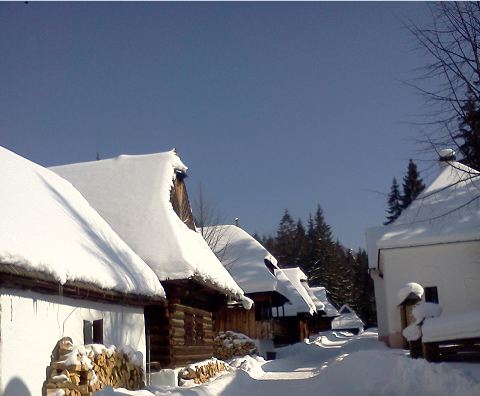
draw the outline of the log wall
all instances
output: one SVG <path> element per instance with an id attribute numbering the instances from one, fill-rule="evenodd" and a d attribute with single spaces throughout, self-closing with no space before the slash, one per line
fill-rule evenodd
<path id="1" fill-rule="evenodd" d="M 211 358 L 214 352 L 214 344 L 212 312 L 178 303 L 170 303 L 168 308 L 160 307 L 146 307 L 145 312 L 147 339 L 150 343 L 150 353 L 146 360 L 151 362 L 150 366 L 152 370 L 156 370 L 183 366 L 190 363 Z"/>
<path id="2" fill-rule="evenodd" d="M 273 339 L 273 319 L 256 320 L 254 308 L 247 310 L 242 307 L 236 307 L 230 308 L 224 307 L 219 310 L 215 316 L 215 325 L 214 329 L 216 333 L 228 331 L 233 331 L 244 334 L 253 339 Z"/>

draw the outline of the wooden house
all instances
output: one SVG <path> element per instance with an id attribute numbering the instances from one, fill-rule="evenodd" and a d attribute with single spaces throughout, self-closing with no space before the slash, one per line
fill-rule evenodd
<path id="1" fill-rule="evenodd" d="M 41 395 L 52 351 L 61 337 L 70 337 L 74 344 L 99 343 L 128 346 L 142 353 L 145 365 L 146 341 L 144 319 L 144 306 L 152 303 L 163 304 L 165 294 L 154 272 L 111 228 L 72 185 L 54 173 L 7 150 L 0 147 L 0 330 L 0 394 L 4 396 Z"/>
<path id="2" fill-rule="evenodd" d="M 350 333 L 357 334 L 362 332 L 365 326 L 364 322 L 360 319 L 356 313 L 348 304 L 344 304 L 338 311 L 339 315 L 333 319 L 331 324 L 332 330 L 352 332 Z"/>
<path id="3" fill-rule="evenodd" d="M 307 281 L 307 277 L 299 267 L 294 268 L 284 268 L 276 271 L 276 276 L 288 291 L 289 303 L 285 305 L 282 314 L 275 317 L 274 324 L 274 341 L 276 346 L 291 344 L 302 341 L 309 336 L 310 332 L 308 326 L 309 321 L 316 312 L 316 307 L 304 286 L 303 283 Z"/>
<path id="4" fill-rule="evenodd" d="M 446 316 L 480 309 L 480 207 L 479 203 L 480 173 L 454 160 L 454 151 L 446 149 L 440 152 L 437 172 L 429 186 L 412 202 L 391 225 L 367 229 L 367 243 L 369 258 L 370 273 L 374 281 L 379 334 L 379 338 L 392 347 L 403 347 L 404 340 L 401 334 L 403 318 L 402 308 L 397 298 L 400 290 L 408 283 L 416 283 L 422 286 L 424 290 L 423 301 L 440 303 Z"/>
<path id="5" fill-rule="evenodd" d="M 277 261 L 259 242 L 240 227 L 232 225 L 219 225 L 211 227 L 206 227 L 202 230 L 207 241 L 220 259 L 222 263 L 246 294 L 254 303 L 254 310 L 247 311 L 241 307 L 232 304 L 226 307 L 215 316 L 215 331 L 222 331 L 230 330 L 242 333 L 255 340 L 260 354 L 265 356 L 274 349 L 273 338 L 274 315 L 281 315 L 283 311 L 283 304 L 288 301 L 287 296 L 288 292 L 277 279 L 275 274 L 278 269 Z"/>
<path id="6" fill-rule="evenodd" d="M 146 332 L 149 343 L 149 366 L 152 370 L 182 366 L 189 363 L 209 358 L 213 355 L 213 315 L 230 301 L 248 302 L 241 289 L 218 260 L 200 234 L 196 232 L 185 184 L 187 168 L 174 151 L 149 155 L 125 156 L 105 160 L 54 167 L 53 170 L 64 177 L 80 190 L 90 203 L 109 223 L 112 227 L 155 272 L 166 290 L 168 305 L 166 309 L 162 305 L 148 307 L 145 311 Z"/>
<path id="7" fill-rule="evenodd" d="M 316 311 L 312 316 L 308 318 L 308 324 L 309 336 L 320 332 L 332 330 L 332 320 L 339 314 L 336 308 L 330 301 L 328 297 L 328 293 L 325 287 L 317 286 L 319 287 L 310 287 L 307 282 L 302 282 L 303 285 L 316 307 Z"/>

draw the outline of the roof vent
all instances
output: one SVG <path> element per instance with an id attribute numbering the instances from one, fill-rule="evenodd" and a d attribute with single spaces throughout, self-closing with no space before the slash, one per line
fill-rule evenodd
<path id="1" fill-rule="evenodd" d="M 439 156 L 439 161 L 455 161 L 455 151 L 452 149 L 443 149 L 438 152 Z"/>

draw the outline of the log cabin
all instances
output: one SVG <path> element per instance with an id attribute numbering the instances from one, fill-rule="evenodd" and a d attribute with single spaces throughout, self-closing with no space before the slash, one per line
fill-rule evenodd
<path id="1" fill-rule="evenodd" d="M 324 331 L 328 331 L 332 328 L 331 324 L 333 319 L 338 315 L 338 311 L 328 298 L 328 293 L 325 287 L 320 286 L 314 287 L 310 287 L 307 282 L 302 282 L 303 285 L 317 308 L 315 313 L 312 316 L 308 318 L 308 323 L 309 335 L 313 335 Z"/>
<path id="2" fill-rule="evenodd" d="M 52 351 L 61 337 L 70 337 L 75 344 L 103 343 L 129 347 L 142 353 L 144 369 L 146 344 L 144 317 L 144 306 L 150 304 L 164 304 L 165 293 L 155 273 L 111 228 L 71 184 L 54 173 L 10 151 L 0 147 L 0 242 L 0 395 L 9 396 L 46 394 L 43 388 Z"/>
<path id="3" fill-rule="evenodd" d="M 164 286 L 167 296 L 168 306 L 152 305 L 145 310 L 145 319 L 148 344 L 148 366 L 153 371 L 165 368 L 174 368 L 212 357 L 214 345 L 213 315 L 230 301 L 251 307 L 242 290 L 218 260 L 201 235 L 196 230 L 185 183 L 187 169 L 174 150 L 167 152 L 145 155 L 128 156 L 124 155 L 111 159 L 53 167 L 52 170 L 69 180 L 87 199 L 90 203 L 109 223 L 112 227 L 154 271 Z"/>
<path id="4" fill-rule="evenodd" d="M 204 237 L 225 267 L 250 299 L 254 301 L 254 310 L 248 311 L 237 305 L 231 304 L 223 309 L 216 315 L 214 324 L 216 332 L 229 330 L 245 334 L 256 342 L 259 354 L 265 357 L 274 350 L 274 315 L 282 315 L 284 305 L 288 300 L 288 290 L 277 280 L 276 273 L 278 269 L 277 260 L 259 242 L 240 227 L 233 225 L 217 225 L 201 228 Z"/>
<path id="5" fill-rule="evenodd" d="M 276 316 L 274 320 L 274 341 L 276 346 L 281 346 L 291 344 L 302 341 L 310 335 L 308 324 L 310 319 L 317 312 L 316 307 L 303 284 L 307 281 L 307 277 L 299 267 L 293 268 L 285 268 L 279 269 L 276 273 L 278 279 L 288 291 L 290 303 L 285 305 L 283 315 Z"/>
<path id="6" fill-rule="evenodd" d="M 480 242 L 480 208 L 479 204 L 480 176 L 479 172 L 456 161 L 454 151 L 450 149 L 440 150 L 436 171 L 432 176 L 432 181 L 402 213 L 394 222 L 388 225 L 368 229 L 366 234 L 370 274 L 374 282 L 379 338 L 391 347 L 403 348 L 405 341 L 402 335 L 402 307 L 398 306 L 397 295 L 404 285 L 411 282 L 420 284 L 424 290 L 423 301 L 441 304 L 444 315 L 454 315 L 480 309 L 480 268 L 479 264 Z"/>

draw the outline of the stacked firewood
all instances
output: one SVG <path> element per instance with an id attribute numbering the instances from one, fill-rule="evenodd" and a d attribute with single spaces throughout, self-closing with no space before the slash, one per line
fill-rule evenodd
<path id="1" fill-rule="evenodd" d="M 132 390 L 140 389 L 143 385 L 143 371 L 127 354 L 112 347 L 107 348 L 102 345 L 74 345 L 69 337 L 65 337 L 58 342 L 51 357 L 51 364 L 47 370 L 48 374 L 45 387 L 47 396 L 63 394 L 67 396 L 92 396 L 94 392 L 108 386 L 116 388 L 120 387 Z"/>
<path id="2" fill-rule="evenodd" d="M 256 352 L 256 348 L 255 344 L 252 339 L 243 334 L 230 331 L 220 332 L 214 341 L 214 351 L 215 357 L 223 360 L 227 360 L 232 358 L 236 356 L 243 356 L 252 354 Z"/>
<path id="3" fill-rule="evenodd" d="M 207 382 L 210 379 L 216 376 L 220 373 L 227 370 L 227 365 L 223 362 L 216 359 L 212 359 L 210 360 L 190 365 L 179 372 L 179 385 L 186 385 L 193 380 L 194 384 L 199 384 Z"/>

